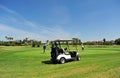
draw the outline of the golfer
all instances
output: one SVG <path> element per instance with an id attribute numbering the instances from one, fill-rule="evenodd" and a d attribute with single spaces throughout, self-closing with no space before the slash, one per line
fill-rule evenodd
<path id="1" fill-rule="evenodd" d="M 84 45 L 82 43 L 82 51 L 84 51 Z"/>
<path id="2" fill-rule="evenodd" d="M 44 44 L 43 46 L 44 54 L 46 50 L 46 44 Z"/>

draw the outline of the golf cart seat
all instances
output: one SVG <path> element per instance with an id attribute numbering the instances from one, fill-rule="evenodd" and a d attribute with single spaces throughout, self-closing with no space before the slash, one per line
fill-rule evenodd
<path id="1" fill-rule="evenodd" d="M 62 51 L 64 50 L 60 48 L 59 50 L 58 48 L 58 53 L 62 53 L 62 54 L 66 52 Z"/>
<path id="2" fill-rule="evenodd" d="M 71 56 L 72 57 L 76 57 L 77 52 L 74 51 L 70 51 L 69 53 Z"/>
<path id="3" fill-rule="evenodd" d="M 67 51 L 67 47 L 65 47 L 64 50 Z"/>

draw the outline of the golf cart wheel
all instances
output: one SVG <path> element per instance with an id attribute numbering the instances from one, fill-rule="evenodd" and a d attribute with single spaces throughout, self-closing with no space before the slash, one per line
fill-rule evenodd
<path id="1" fill-rule="evenodd" d="M 77 56 L 76 59 L 78 61 L 81 59 L 80 56 Z"/>
<path id="2" fill-rule="evenodd" d="M 67 61 L 66 60 L 63 56 L 60 60 L 60 63 L 63 64 Z"/>

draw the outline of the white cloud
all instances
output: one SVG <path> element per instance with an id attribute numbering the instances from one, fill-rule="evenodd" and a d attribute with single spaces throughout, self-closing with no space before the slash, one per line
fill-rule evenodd
<path id="1" fill-rule="evenodd" d="M 1 8 L 6 11 L 12 14 L 19 15 L 18 13 L 4 6 L 0 4 L 0 8 Z"/>
<path id="2" fill-rule="evenodd" d="M 62 39 L 70 39 L 70 35 L 68 33 L 61 29 L 54 29 L 54 28 L 50 30 L 48 29 L 43 29 L 43 30 L 42 34 L 41 32 L 37 33 L 34 33 L 22 30 L 11 27 L 3 24 L 0 24 L 0 30 L 1 34 L 5 34 L 2 36 L 0 36 L 4 38 L 7 34 L 7 36 L 12 36 L 16 39 L 23 39 L 27 37 L 31 39 L 35 39 L 43 41 L 49 40 Z"/>
<path id="3" fill-rule="evenodd" d="M 4 16 L 2 21 L 5 21 L 5 23 L 0 22 L 0 33 L 5 34 L 0 36 L 3 37 L 7 35 L 9 35 L 15 37 L 17 39 L 22 39 L 26 37 L 29 37 L 31 39 L 35 39 L 44 41 L 48 40 L 63 39 L 71 39 L 71 38 L 70 34 L 66 31 L 60 26 L 53 26 L 52 28 L 44 26 L 42 26 L 38 24 L 34 23 L 31 21 L 25 19 L 25 17 L 24 17 L 20 14 L 15 11 L 8 8 L 2 5 L 0 5 L 0 9 L 1 8 L 5 11 L 11 14 L 12 14 L 12 15 L 5 17 Z M 19 26 L 22 26 L 28 28 L 27 30 L 20 29 Z M 9 25 L 8 22 L 11 24 L 13 25 Z M 31 28 L 31 32 L 30 30 Z M 14 25 L 16 26 L 13 26 Z"/>
<path id="4" fill-rule="evenodd" d="M 17 23 L 26 25 L 30 26 L 34 28 L 38 28 L 37 27 L 35 24 L 28 20 L 20 14 L 17 12 L 4 6 L 0 4 L 0 8 L 9 13 L 15 16 L 13 17 L 9 16 L 11 17 L 6 17 L 5 19 L 9 20 L 7 21 L 12 21 L 17 22 Z"/>
<path id="5" fill-rule="evenodd" d="M 17 39 L 23 39 L 27 37 L 31 38 L 29 39 L 34 39 L 43 40 L 46 38 L 42 36 L 42 35 L 30 32 L 18 29 L 12 27 L 2 24 L 0 24 L 0 31 L 3 31 L 0 33 L 5 33 L 5 35 L 8 35 L 13 36 Z"/>

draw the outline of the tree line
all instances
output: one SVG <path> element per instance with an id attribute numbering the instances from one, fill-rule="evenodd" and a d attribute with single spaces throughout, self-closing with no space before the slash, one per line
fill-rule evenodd
<path id="1" fill-rule="evenodd" d="M 42 42 L 37 40 L 33 40 L 28 38 L 26 38 L 22 40 L 14 40 L 14 38 L 12 37 L 5 36 L 5 37 L 7 41 L 0 41 L 0 46 L 26 46 L 31 45 L 33 47 L 40 47 L 42 44 Z M 112 45 L 117 44 L 115 45 L 120 45 L 120 38 L 114 40 L 108 41 L 104 38 L 102 39 L 104 40 L 98 41 L 87 41 L 82 43 L 80 39 L 78 38 L 72 38 L 71 42 L 72 41 L 73 42 L 69 43 L 69 45 L 82 45 L 80 44 L 89 45 Z M 46 43 L 48 45 L 53 41 L 51 41 L 47 40 Z M 62 43 L 61 44 L 65 45 L 63 44 L 67 44 L 68 46 L 68 42 L 67 41 Z"/>
<path id="2" fill-rule="evenodd" d="M 120 38 L 114 39 L 116 40 L 111 40 L 109 41 L 104 38 L 102 39 L 104 40 L 98 41 L 88 41 L 83 43 L 86 45 L 120 45 Z"/>
<path id="3" fill-rule="evenodd" d="M 12 37 L 5 36 L 6 40 L 7 41 L 0 41 L 0 46 L 26 46 L 31 45 L 33 47 L 37 47 L 35 46 L 40 47 L 41 43 L 41 41 L 29 39 L 30 38 L 26 38 L 22 40 L 14 40 L 14 38 Z"/>

